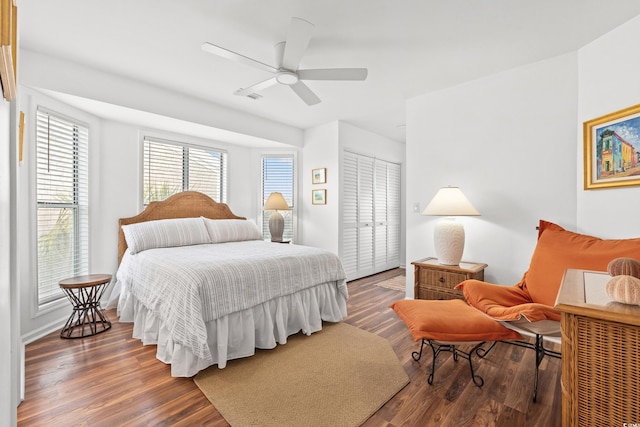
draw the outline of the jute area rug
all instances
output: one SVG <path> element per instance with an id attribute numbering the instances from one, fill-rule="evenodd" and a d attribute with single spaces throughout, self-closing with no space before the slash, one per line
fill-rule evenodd
<path id="1" fill-rule="evenodd" d="M 331 324 L 325 323 L 322 330 L 309 336 L 299 334 L 289 337 L 287 344 L 278 346 L 271 350 L 257 350 L 253 357 L 229 361 L 225 369 L 212 366 L 193 377 L 196 384 L 226 420 L 234 427 L 257 426 L 268 427 L 359 426 L 408 383 L 409 379 L 388 342 L 383 338 L 344 323 Z"/>
<path id="2" fill-rule="evenodd" d="M 380 287 L 406 292 L 406 276 L 402 275 L 403 276 L 396 276 L 373 284 Z"/>

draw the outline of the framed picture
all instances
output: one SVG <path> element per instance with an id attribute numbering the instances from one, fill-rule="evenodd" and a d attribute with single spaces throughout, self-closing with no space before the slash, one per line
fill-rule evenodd
<path id="1" fill-rule="evenodd" d="M 584 148 L 584 190 L 616 187 L 635 186 L 640 185 L 640 104 L 585 122 L 583 126 Z"/>
<path id="2" fill-rule="evenodd" d="M 16 72 L 17 38 L 17 8 L 12 0 L 0 0 L 0 81 L 4 98 L 9 102 L 16 97 Z"/>
<path id="3" fill-rule="evenodd" d="M 312 184 L 325 184 L 326 182 L 326 168 L 319 168 L 317 169 L 313 169 L 312 172 Z"/>
<path id="4" fill-rule="evenodd" d="M 321 189 L 319 190 L 312 190 L 312 204 L 317 205 L 322 205 L 326 204 L 326 189 Z"/>

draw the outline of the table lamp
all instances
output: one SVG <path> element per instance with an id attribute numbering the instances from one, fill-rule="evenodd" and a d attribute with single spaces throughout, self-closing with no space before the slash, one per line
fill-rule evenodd
<path id="1" fill-rule="evenodd" d="M 459 265 L 462 258 L 465 238 L 463 225 L 455 220 L 454 216 L 478 216 L 480 214 L 471 204 L 458 187 L 443 187 L 438 191 L 434 197 L 421 213 L 422 215 L 441 216 L 447 217 L 438 221 L 435 228 L 434 235 L 434 241 L 437 258 L 439 263 L 443 265 Z"/>
<path id="2" fill-rule="evenodd" d="M 269 229 L 271 236 L 271 242 L 282 242 L 282 238 L 284 229 L 284 219 L 279 210 L 290 210 L 289 206 L 282 194 L 278 192 L 272 192 L 269 196 L 263 207 L 263 211 L 274 210 L 269 219 Z"/>

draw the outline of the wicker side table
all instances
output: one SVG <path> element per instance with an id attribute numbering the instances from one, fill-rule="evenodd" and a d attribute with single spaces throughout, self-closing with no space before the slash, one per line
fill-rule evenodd
<path id="1" fill-rule="evenodd" d="M 462 291 L 454 289 L 456 285 L 465 280 L 471 279 L 484 280 L 484 271 L 488 264 L 464 262 L 454 266 L 439 264 L 437 258 L 430 257 L 424 259 L 412 262 L 414 266 L 414 299 L 465 299 Z"/>
<path id="2" fill-rule="evenodd" d="M 611 278 L 607 273 L 567 269 L 558 294 L 555 308 L 562 313 L 562 427 L 597 426 L 624 426 L 640 422 L 640 376 L 637 371 L 640 364 L 640 306 L 611 302 L 604 291 L 605 284 Z"/>
<path id="3" fill-rule="evenodd" d="M 100 300 L 107 286 L 110 282 L 112 276 L 107 274 L 95 274 L 91 275 L 79 276 L 66 279 L 60 281 L 59 285 L 66 295 L 73 307 L 73 311 L 61 331 L 60 336 L 68 339 L 88 337 L 105 331 L 111 328 L 111 323 L 102 310 L 100 306 Z"/>

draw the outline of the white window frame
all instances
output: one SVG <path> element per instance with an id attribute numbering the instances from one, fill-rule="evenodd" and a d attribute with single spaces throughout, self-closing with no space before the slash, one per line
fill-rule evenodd
<path id="1" fill-rule="evenodd" d="M 148 131 L 143 131 L 140 135 L 140 197 L 140 206 L 142 210 L 145 206 L 145 187 L 144 166 L 145 162 L 144 153 L 144 145 L 146 140 L 151 140 L 155 142 L 164 143 L 187 148 L 192 148 L 200 150 L 215 151 L 225 155 L 221 180 L 222 181 L 220 190 L 221 194 L 220 200 L 215 200 L 216 202 L 227 203 L 229 186 L 228 181 L 229 171 L 228 173 L 229 157 L 228 151 L 216 144 L 216 141 L 196 139 L 184 135 L 164 134 L 160 134 Z M 184 180 L 182 191 L 186 191 L 184 187 Z"/>
<path id="2" fill-rule="evenodd" d="M 32 115 L 33 141 L 34 153 L 32 162 L 33 178 L 33 195 L 32 204 L 34 211 L 32 222 L 33 231 L 30 251 L 33 255 L 34 273 L 32 299 L 35 316 L 54 310 L 66 303 L 66 297 L 61 290 L 41 303 L 39 298 L 40 290 L 39 275 L 38 212 L 40 207 L 38 197 L 38 171 L 36 154 L 38 153 L 37 146 L 37 115 L 39 111 L 87 128 L 87 140 L 85 150 L 85 160 L 86 174 L 84 178 L 84 204 L 78 208 L 84 234 L 79 237 L 82 242 L 77 241 L 73 244 L 82 246 L 77 248 L 80 258 L 81 268 L 70 275 L 77 275 L 88 274 L 90 267 L 90 215 L 89 208 L 91 187 L 90 182 L 90 163 L 89 148 L 91 136 L 91 125 L 84 120 L 78 119 L 77 115 L 61 113 L 55 108 L 49 108 L 41 103 L 30 109 Z M 68 277 L 60 277 L 61 280 Z M 79 227 L 76 232 L 80 232 Z"/>
<path id="3" fill-rule="evenodd" d="M 258 225 L 261 231 L 268 229 L 268 223 L 266 225 L 262 207 L 267 199 L 262 197 L 264 193 L 263 172 L 263 158 L 278 158 L 289 157 L 293 159 L 293 175 L 292 179 L 293 183 L 293 209 L 287 212 L 292 218 L 292 236 L 290 237 L 293 242 L 297 241 L 298 232 L 297 228 L 299 211 L 298 200 L 298 156 L 296 151 L 271 151 L 260 153 L 259 166 L 259 175 L 258 212 L 257 216 L 258 220 Z M 270 240 L 268 232 L 264 234 L 265 240 Z M 284 237 L 288 240 L 290 238 Z"/>

